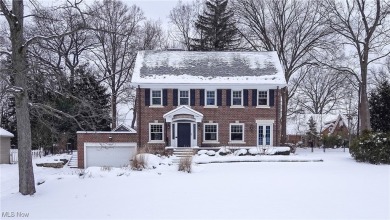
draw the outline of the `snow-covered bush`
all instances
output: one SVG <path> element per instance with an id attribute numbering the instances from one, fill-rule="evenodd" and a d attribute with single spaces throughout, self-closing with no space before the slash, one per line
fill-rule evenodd
<path id="1" fill-rule="evenodd" d="M 248 151 L 246 150 L 248 149 L 240 149 L 235 151 L 234 151 L 233 155 L 236 156 L 242 156 L 246 155 Z"/>
<path id="2" fill-rule="evenodd" d="M 145 162 L 145 156 L 142 154 L 138 154 L 134 156 L 132 160 L 130 165 L 131 165 L 132 170 L 136 170 L 141 171 L 146 167 Z"/>
<path id="3" fill-rule="evenodd" d="M 259 155 L 260 153 L 260 152 L 258 148 L 251 148 L 248 150 L 249 154 L 251 154 L 252 156 L 256 155 Z"/>
<path id="4" fill-rule="evenodd" d="M 353 158 L 357 161 L 364 162 L 368 162 L 372 164 L 390 164 L 390 134 L 380 133 L 373 133 L 365 131 L 360 137 L 354 140 L 350 148 L 350 152 Z"/>
<path id="5" fill-rule="evenodd" d="M 181 171 L 191 173 L 192 171 L 192 157 L 182 157 L 179 162 L 178 169 L 178 171 Z"/>
<path id="6" fill-rule="evenodd" d="M 131 162 L 131 167 L 133 170 L 137 170 L 140 171 L 144 169 L 154 169 L 160 164 L 161 160 L 162 159 L 157 156 L 152 154 L 145 153 L 141 153 L 134 156 Z"/>
<path id="7" fill-rule="evenodd" d="M 208 150 L 200 150 L 197 152 L 198 155 L 202 155 L 207 154 Z"/>
<path id="8" fill-rule="evenodd" d="M 222 147 L 222 149 L 221 147 L 217 153 L 218 155 L 223 156 L 230 154 L 231 154 L 231 152 L 228 148 L 224 147 Z"/>
<path id="9" fill-rule="evenodd" d="M 215 156 L 216 154 L 217 153 L 213 150 L 209 150 L 205 153 L 209 156 Z"/>

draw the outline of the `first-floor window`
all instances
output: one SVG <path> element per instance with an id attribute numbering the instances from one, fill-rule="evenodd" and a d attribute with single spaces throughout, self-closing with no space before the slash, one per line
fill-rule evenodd
<path id="1" fill-rule="evenodd" d="M 204 124 L 204 141 L 218 141 L 218 125 L 216 124 Z"/>
<path id="2" fill-rule="evenodd" d="M 152 123 L 150 124 L 149 125 L 150 137 L 150 141 L 163 141 L 163 124 L 161 123 Z"/>
<path id="3" fill-rule="evenodd" d="M 230 141 L 244 141 L 244 125 L 242 124 L 231 124 L 230 127 Z"/>

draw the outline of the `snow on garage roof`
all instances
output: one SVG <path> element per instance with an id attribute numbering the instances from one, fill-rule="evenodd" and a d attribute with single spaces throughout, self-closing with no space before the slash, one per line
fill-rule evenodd
<path id="1" fill-rule="evenodd" d="M 233 52 L 229 51 L 217 52 L 177 51 L 139 51 L 136 60 L 132 80 L 132 84 L 136 85 L 171 84 L 257 84 L 265 84 L 271 86 L 276 86 L 285 87 L 286 83 L 283 70 L 276 52 L 272 51 L 268 52 Z"/>
<path id="2" fill-rule="evenodd" d="M 13 137 L 15 136 L 11 133 L 0 127 L 0 137 Z"/>

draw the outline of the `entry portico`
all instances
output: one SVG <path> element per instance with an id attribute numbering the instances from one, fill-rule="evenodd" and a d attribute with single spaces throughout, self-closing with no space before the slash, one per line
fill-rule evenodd
<path id="1" fill-rule="evenodd" d="M 201 123 L 203 119 L 203 114 L 188 107 L 183 105 L 178 107 L 175 109 L 163 115 L 164 120 L 165 119 L 166 123 L 170 123 L 171 130 L 170 139 L 171 147 L 193 147 L 197 146 L 198 140 L 197 142 L 197 137 L 198 123 Z"/>

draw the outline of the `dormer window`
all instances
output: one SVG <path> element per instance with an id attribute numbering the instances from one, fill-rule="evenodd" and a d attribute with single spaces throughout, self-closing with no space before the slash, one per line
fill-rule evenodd
<path id="1" fill-rule="evenodd" d="M 242 90 L 232 90 L 232 106 L 241 106 L 243 105 L 242 101 L 243 99 L 242 95 L 242 93 L 243 95 Z"/>
<path id="2" fill-rule="evenodd" d="M 189 101 L 190 97 L 189 92 L 188 90 L 180 90 L 179 93 L 179 105 L 189 105 Z"/>

